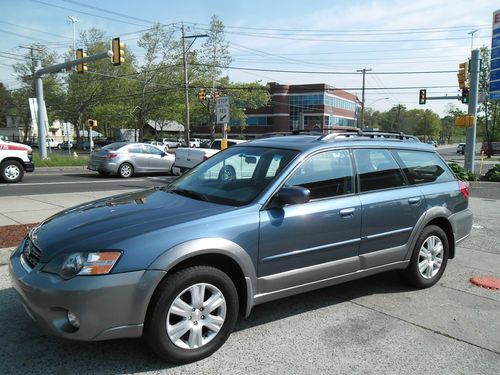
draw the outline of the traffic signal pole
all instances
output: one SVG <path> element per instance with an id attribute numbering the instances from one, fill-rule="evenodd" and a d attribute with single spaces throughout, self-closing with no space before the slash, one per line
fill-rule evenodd
<path id="1" fill-rule="evenodd" d="M 473 125 L 468 127 L 466 131 L 466 142 L 464 164 L 464 168 L 468 171 L 474 172 L 474 164 L 476 140 L 477 117 L 478 87 L 479 82 L 480 62 L 481 62 L 479 50 L 472 50 L 470 64 L 470 86 L 469 93 L 468 114 L 473 116 Z"/>
<path id="2" fill-rule="evenodd" d="M 34 60 L 35 68 L 34 81 L 35 79 L 35 89 L 38 109 L 37 114 L 38 140 L 40 155 L 42 159 L 47 159 L 47 148 L 45 122 L 46 112 L 44 103 L 43 86 L 43 82 L 42 77 L 44 74 L 55 73 L 74 66 L 101 59 L 114 56 L 112 51 L 106 51 L 86 57 L 42 68 L 40 60 Z"/>

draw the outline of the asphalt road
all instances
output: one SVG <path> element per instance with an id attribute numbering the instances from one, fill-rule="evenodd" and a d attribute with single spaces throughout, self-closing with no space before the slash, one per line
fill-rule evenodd
<path id="1" fill-rule="evenodd" d="M 115 177 L 102 177 L 98 173 L 91 171 L 86 171 L 82 169 L 77 171 L 49 172 L 41 172 L 27 173 L 21 183 L 13 184 L 0 183 L 0 196 L 14 196 L 40 194 L 71 193 L 88 191 L 125 190 L 145 188 L 163 185 L 171 181 L 174 177 L 169 175 L 141 176 L 137 176 L 127 179 L 123 179 Z"/>

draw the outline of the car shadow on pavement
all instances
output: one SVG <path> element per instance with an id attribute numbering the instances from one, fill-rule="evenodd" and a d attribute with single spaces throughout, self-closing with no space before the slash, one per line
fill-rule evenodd
<path id="1" fill-rule="evenodd" d="M 116 374 L 163 370 L 179 366 L 166 363 L 159 359 L 141 339 L 126 339 L 96 342 L 79 342 L 56 338 L 42 331 L 26 314 L 13 288 L 0 290 L 0 359 L 2 373 L 8 374 L 47 373 L 85 373 Z M 403 283 L 398 272 L 391 272 L 286 298 L 256 306 L 248 319 L 240 319 L 234 331 L 241 331 L 299 314 L 346 302 L 359 297 L 375 294 L 409 292 L 414 290 Z"/>

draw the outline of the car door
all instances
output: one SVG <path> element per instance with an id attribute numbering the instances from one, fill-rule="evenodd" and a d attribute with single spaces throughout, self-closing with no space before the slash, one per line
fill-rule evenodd
<path id="1" fill-rule="evenodd" d="M 127 150 L 130 161 L 133 165 L 136 172 L 144 172 L 148 170 L 148 166 L 149 160 L 148 154 L 146 154 L 142 144 L 132 144 L 127 147 Z"/>
<path id="2" fill-rule="evenodd" d="M 259 292 L 265 293 L 356 271 L 359 267 L 358 257 L 360 236 L 361 214 L 361 205 L 358 197 L 354 192 L 353 168 L 349 151 L 344 149 L 323 151 L 310 157 L 301 164 L 285 182 L 285 186 L 303 186 L 311 191 L 311 199 L 307 203 L 275 207 L 262 210 L 260 214 L 259 273 Z"/>
<path id="3" fill-rule="evenodd" d="M 361 268 L 365 269 L 403 260 L 407 251 L 407 245 L 410 235 L 418 220 L 425 211 L 425 204 L 423 195 L 418 187 L 409 185 L 391 152 L 385 149 L 354 149 L 353 153 L 356 165 L 359 187 L 359 193 L 362 209 L 362 218 L 360 252 Z"/>
<path id="4" fill-rule="evenodd" d="M 170 160 L 165 153 L 156 147 L 149 145 L 143 145 L 146 154 L 148 158 L 148 170 L 152 172 L 166 172 L 170 170 L 171 165 Z"/>

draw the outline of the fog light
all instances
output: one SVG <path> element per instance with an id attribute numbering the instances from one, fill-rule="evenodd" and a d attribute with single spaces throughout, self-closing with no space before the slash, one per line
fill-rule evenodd
<path id="1" fill-rule="evenodd" d="M 80 322 L 76 315 L 73 312 L 69 311 L 67 313 L 67 317 L 68 321 L 73 327 L 78 328 L 80 327 Z"/>

